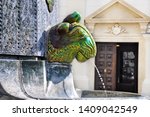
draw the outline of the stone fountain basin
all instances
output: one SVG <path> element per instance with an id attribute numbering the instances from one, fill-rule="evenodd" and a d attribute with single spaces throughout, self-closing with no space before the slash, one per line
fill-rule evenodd
<path id="1" fill-rule="evenodd" d="M 105 91 L 107 92 L 107 96 L 106 93 L 102 90 L 77 90 L 77 92 L 80 98 L 74 100 L 92 100 L 90 99 L 95 100 L 122 100 L 135 99 L 142 100 L 140 99 L 144 100 L 142 99 L 146 100 L 144 99 L 149 100 L 150 98 L 150 97 L 147 96 L 147 97 L 134 93 L 125 92 L 113 91 Z M 5 93 L 5 95 L 0 95 L 0 100 L 21 100 L 19 99 L 23 100 L 21 98 L 15 97 Z M 56 100 L 68 100 L 65 98 L 56 98 Z M 43 97 L 42 100 L 45 100 Z"/>
<path id="2" fill-rule="evenodd" d="M 115 91 L 111 91 L 97 90 L 82 90 L 84 91 L 80 91 L 80 93 L 77 93 L 80 95 L 81 99 L 150 99 L 150 97 L 146 96 L 148 97 L 140 95 L 135 93 L 125 92 Z"/>
<path id="3" fill-rule="evenodd" d="M 67 93 L 73 97 L 66 98 L 65 96 L 63 97 L 57 96 L 57 98 L 45 97 L 45 92 L 44 87 L 46 84 L 46 76 L 45 61 L 29 61 L 9 60 L 0 60 L 0 99 L 29 99 L 33 98 L 29 96 L 28 95 L 30 95 L 36 98 L 33 99 L 84 99 L 82 100 L 87 99 L 150 99 L 149 97 L 145 97 L 134 93 L 121 92 L 113 91 L 93 90 L 69 90 L 69 93 Z M 66 91 L 72 87 L 72 89 L 74 89 L 73 82 L 72 83 L 71 81 L 72 85 L 68 84 L 65 90 L 67 90 Z M 78 94 L 79 98 L 77 98 L 74 96 L 72 96 L 72 92 L 73 92 Z M 23 78 L 22 82 L 21 84 L 21 80 Z M 71 79 L 72 80 L 73 80 L 72 76 Z M 27 95 L 26 92 L 29 94 Z M 60 89 L 63 90 L 65 89 Z"/>

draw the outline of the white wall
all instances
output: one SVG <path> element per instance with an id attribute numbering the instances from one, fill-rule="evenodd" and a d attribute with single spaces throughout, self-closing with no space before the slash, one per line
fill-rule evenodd
<path id="1" fill-rule="evenodd" d="M 150 45 L 150 35 L 144 35 L 145 39 L 145 52 L 146 54 L 145 59 L 144 57 L 146 63 L 145 68 L 145 78 L 142 85 L 142 92 L 141 90 L 142 95 L 149 96 L 150 96 L 150 73 L 149 75 L 150 69 L 150 55 L 149 51 Z"/>
<path id="2" fill-rule="evenodd" d="M 60 20 L 61 20 L 67 15 L 75 10 L 79 11 L 80 12 L 82 17 L 85 17 L 89 15 L 104 5 L 110 2 L 112 0 L 60 0 L 59 9 L 60 7 Z M 125 1 L 129 4 L 133 6 L 137 9 L 150 16 L 150 0 L 123 0 Z"/>
<path id="3" fill-rule="evenodd" d="M 66 16 L 74 11 L 76 11 L 80 12 L 80 13 L 82 17 L 83 20 L 85 16 L 85 5 L 86 7 L 85 1 L 87 0 L 60 0 L 60 5 L 59 3 L 60 12 L 59 10 L 60 14 L 60 21 L 62 21 Z"/>
<path id="4" fill-rule="evenodd" d="M 133 6 L 137 9 L 150 16 L 150 0 L 124 0 L 124 1 Z M 113 0 L 85 0 L 87 1 L 86 6 L 87 6 L 86 9 L 86 16 L 90 15 L 93 11 L 95 11 L 104 5 L 110 2 L 111 1 Z"/>

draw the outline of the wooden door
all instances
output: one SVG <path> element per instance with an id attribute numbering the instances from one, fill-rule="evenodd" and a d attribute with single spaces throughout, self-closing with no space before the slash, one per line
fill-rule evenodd
<path id="1" fill-rule="evenodd" d="M 118 43 L 117 52 L 117 90 L 120 91 L 131 92 L 136 93 L 139 91 L 137 90 L 138 84 L 137 86 L 138 82 L 138 44 L 136 43 L 120 43 L 119 45 Z"/>
<path id="2" fill-rule="evenodd" d="M 95 63 L 98 69 L 99 70 L 102 77 L 107 90 L 116 90 L 116 44 L 112 43 L 96 43 L 97 45 L 97 53 L 95 61 Z M 95 90 L 103 90 L 103 88 L 102 83 L 96 70 L 95 71 Z"/>

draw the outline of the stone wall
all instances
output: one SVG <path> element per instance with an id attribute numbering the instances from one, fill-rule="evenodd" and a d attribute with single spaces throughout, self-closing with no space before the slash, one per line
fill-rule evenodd
<path id="1" fill-rule="evenodd" d="M 56 24 L 58 20 L 58 0 L 54 0 L 54 4 L 53 9 L 50 14 L 49 12 L 46 5 L 46 1 L 44 0 L 0 0 L 0 99 L 14 99 L 14 97 L 10 97 L 9 93 L 10 94 L 19 97 L 26 98 L 26 96 L 24 95 L 22 90 L 18 81 L 19 78 L 23 75 L 22 77 L 29 77 L 33 73 L 34 77 L 38 79 L 43 78 L 44 71 L 40 72 L 39 71 L 35 73 L 33 69 L 29 69 L 29 76 L 26 76 L 26 74 L 22 74 L 19 71 L 20 71 L 20 65 L 25 65 L 20 61 L 23 60 L 28 60 L 32 61 L 29 65 L 25 66 L 23 70 L 28 70 L 26 68 L 30 65 L 40 70 L 39 68 L 43 69 L 43 62 L 36 62 L 40 64 L 33 65 L 34 63 L 32 60 L 35 60 L 36 57 L 40 58 L 45 56 L 47 46 L 46 43 L 47 42 L 46 37 L 46 32 L 47 28 L 52 26 Z M 39 86 L 40 85 L 35 85 L 40 87 L 34 89 L 42 90 L 44 89 Z M 40 94 L 37 92 L 39 96 L 44 94 Z M 41 73 L 40 75 L 38 74 L 37 76 L 37 73 Z M 4 91 L 4 89 L 6 90 L 8 91 Z M 41 91 L 42 93 L 45 91 Z M 19 93 L 16 92 L 21 92 Z"/>
<path id="2" fill-rule="evenodd" d="M 0 54 L 11 55 L 16 55 L 35 56 L 44 56 L 45 52 L 45 44 L 46 40 L 44 36 L 44 31 L 49 25 L 53 23 L 56 24 L 57 8 L 59 8 L 55 5 L 53 9 L 55 11 L 51 13 L 48 12 L 45 0 L 0 0 Z M 53 16 L 53 18 L 50 17 Z"/>
<path id="3" fill-rule="evenodd" d="M 2 87 L 8 96 L 9 95 L 10 95 L 24 99 L 31 98 L 35 98 L 42 97 L 40 98 L 44 97 L 44 81 L 46 78 L 45 73 L 46 75 L 45 65 L 45 61 L 30 61 L 10 60 L 1 60 L 0 63 L 0 83 L 1 85 L 0 94 L 2 94 L 1 89 L 3 92 Z"/>

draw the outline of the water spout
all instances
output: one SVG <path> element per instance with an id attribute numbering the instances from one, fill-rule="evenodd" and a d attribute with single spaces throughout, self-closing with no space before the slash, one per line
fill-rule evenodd
<path id="1" fill-rule="evenodd" d="M 94 65 L 94 66 L 98 74 L 98 76 L 100 80 L 100 81 L 102 84 L 105 94 L 106 97 L 108 97 L 107 94 L 107 92 L 105 84 L 103 79 L 99 71 L 99 70 L 95 64 Z"/>

